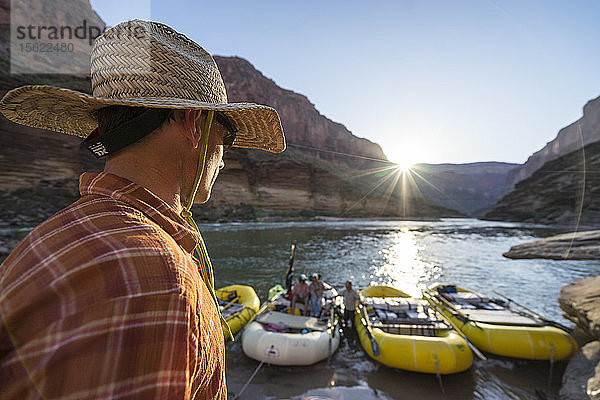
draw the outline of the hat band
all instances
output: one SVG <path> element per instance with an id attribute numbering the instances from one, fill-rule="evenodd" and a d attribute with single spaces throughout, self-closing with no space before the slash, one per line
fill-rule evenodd
<path id="1" fill-rule="evenodd" d="M 167 109 L 149 109 L 138 116 L 105 133 L 101 134 L 97 128 L 80 144 L 87 149 L 98 158 L 110 155 L 138 141 L 161 126 L 168 116 L 171 110 Z"/>

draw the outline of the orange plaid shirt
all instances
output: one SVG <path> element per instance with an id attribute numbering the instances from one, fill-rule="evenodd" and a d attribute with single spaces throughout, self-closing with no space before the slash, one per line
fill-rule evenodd
<path id="1" fill-rule="evenodd" d="M 216 308 L 198 270 L 198 265 L 191 255 L 200 238 L 173 209 L 145 188 L 119 177 L 105 173 L 83 173 L 80 179 L 81 199 L 54 215 L 31 232 L 17 247 L 0 267 L 0 399 L 91 399 L 114 398 L 167 399 L 226 399 L 223 334 Z"/>

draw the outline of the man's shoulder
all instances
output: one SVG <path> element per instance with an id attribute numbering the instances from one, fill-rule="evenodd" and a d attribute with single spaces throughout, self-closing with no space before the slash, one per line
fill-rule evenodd
<path id="1" fill-rule="evenodd" d="M 173 238 L 140 212 L 124 204 L 109 198 L 83 198 L 59 212 L 30 232 L 4 262 L 0 268 L 0 296 L 33 287 L 61 287 L 61 293 L 68 293 L 76 298 L 101 297 L 107 293 L 114 297 L 137 294 L 164 292 L 179 293 L 188 281 L 196 281 L 197 276 L 191 275 L 195 267 L 188 254 L 181 249 Z M 87 286 L 94 288 L 89 295 L 85 293 Z M 89 280 L 96 276 L 95 282 Z M 98 288 L 104 288 L 105 293 Z"/>
<path id="2" fill-rule="evenodd" d="M 72 233 L 93 235 L 101 231 L 107 236 L 119 235 L 127 232 L 127 228 L 132 229 L 146 229 L 150 226 L 156 225 L 139 210 L 126 203 L 107 196 L 101 196 L 87 195 L 58 212 L 45 221 L 32 231 L 40 235 L 56 232 L 62 235 Z"/>
<path id="3" fill-rule="evenodd" d="M 23 263 L 31 263 L 40 262 L 44 260 L 79 260 L 83 257 L 91 259 L 99 257 L 106 252 L 118 252 L 129 248 L 134 249 L 153 247 L 163 248 L 172 246 L 174 240 L 160 229 L 153 221 L 146 217 L 143 213 L 127 204 L 106 196 L 85 196 L 58 212 L 31 231 L 17 246 L 6 260 L 5 265 L 16 262 Z M 76 253 L 82 257 L 75 257 Z"/>
<path id="4" fill-rule="evenodd" d="M 77 222 L 87 221 L 103 225 L 107 223 L 120 223 L 133 220 L 135 221 L 146 220 L 143 213 L 129 204 L 109 196 L 97 195 L 85 195 L 75 202 L 61 210 L 44 222 L 41 226 L 46 224 L 51 225 L 58 222 L 63 223 L 72 221 Z"/>

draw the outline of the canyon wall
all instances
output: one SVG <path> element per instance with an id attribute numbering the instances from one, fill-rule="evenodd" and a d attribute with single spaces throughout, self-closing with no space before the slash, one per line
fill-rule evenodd
<path id="1" fill-rule="evenodd" d="M 592 229 L 600 227 L 600 159 L 600 141 L 586 145 L 582 148 L 547 162 L 530 176 L 517 184 L 514 190 L 501 199 L 492 210 L 485 214 L 484 219 L 496 220 L 542 223 L 562 226 L 570 230 L 579 230 L 583 227 Z"/>
<path id="2" fill-rule="evenodd" d="M 482 215 L 502 197 L 502 190 L 506 184 L 508 175 L 514 168 L 519 168 L 519 164 L 496 162 L 478 162 L 465 164 L 415 164 L 411 170 L 412 178 L 424 196 L 443 206 L 455 209 L 469 216 L 478 217 Z"/>
<path id="3" fill-rule="evenodd" d="M 356 156 L 360 156 L 382 160 L 387 159 L 380 146 L 366 139 L 354 136 L 344 125 L 330 120 L 319 112 L 306 96 L 281 88 L 253 67 L 248 61 L 238 57 L 226 57 L 214 56 L 226 84 L 229 103 L 247 101 L 273 106 L 279 112 L 289 148 L 295 151 L 299 151 L 323 159 L 336 162 L 342 162 L 355 168 L 359 168 L 372 165 L 371 161 Z M 345 156 L 339 153 L 350 155 Z"/>
<path id="4" fill-rule="evenodd" d="M 547 162 L 581 148 L 583 146 L 600 140 L 600 96 L 587 102 L 583 108 L 583 116 L 578 120 L 560 130 L 556 138 L 548 143 L 540 150 L 531 155 L 525 163 L 519 168 L 510 171 L 504 193 L 508 193 L 519 182 L 527 178 L 540 168 Z"/>

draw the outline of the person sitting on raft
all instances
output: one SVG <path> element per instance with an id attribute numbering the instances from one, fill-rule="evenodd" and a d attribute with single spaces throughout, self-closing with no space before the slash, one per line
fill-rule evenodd
<path id="1" fill-rule="evenodd" d="M 301 302 L 304 306 L 304 312 L 306 315 L 308 308 L 309 285 L 306 282 L 307 278 L 305 274 L 301 274 L 299 277 L 299 281 L 294 286 L 292 289 L 291 315 L 295 315 L 295 310 L 296 302 Z"/>
<path id="2" fill-rule="evenodd" d="M 312 281 L 309 286 L 310 296 L 310 302 L 313 315 L 317 317 L 320 315 L 322 306 L 325 287 L 323 283 L 319 278 L 319 275 L 316 273 L 312 273 Z M 305 315 L 309 315 L 306 312 Z"/>

